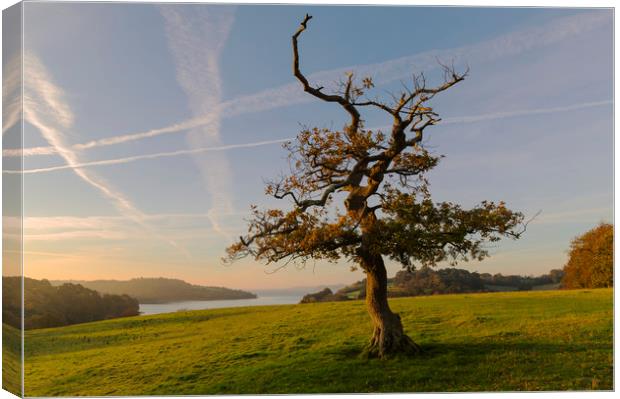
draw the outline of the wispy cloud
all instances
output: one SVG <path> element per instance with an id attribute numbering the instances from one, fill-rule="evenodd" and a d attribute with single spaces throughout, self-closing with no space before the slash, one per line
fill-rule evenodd
<path id="1" fill-rule="evenodd" d="M 128 232 L 117 230 L 108 230 L 98 229 L 96 230 L 79 230 L 59 232 L 49 233 L 29 233 L 24 235 L 24 240 L 28 242 L 39 241 L 54 241 L 84 239 L 109 240 L 126 240 L 136 236 L 126 233 Z"/>
<path id="2" fill-rule="evenodd" d="M 21 93 L 22 85 L 21 73 L 22 71 L 21 64 L 22 58 L 17 56 L 10 59 L 3 68 L 2 100 L 3 106 L 2 130 L 3 134 L 9 129 L 18 123 L 21 119 L 22 103 Z"/>
<path id="3" fill-rule="evenodd" d="M 520 116 L 540 115 L 566 112 L 614 104 L 612 100 L 605 100 L 603 101 L 589 102 L 559 107 L 543 108 L 528 110 L 519 110 L 500 112 L 471 116 L 452 117 L 443 119 L 440 124 L 458 124 L 473 123 L 491 120 L 502 119 Z"/>
<path id="4" fill-rule="evenodd" d="M 538 224 L 574 223 L 595 223 L 606 220 L 609 221 L 608 217 L 613 217 L 613 211 L 611 207 L 597 207 L 593 208 L 562 211 L 558 212 L 546 213 L 543 212 L 540 216 L 533 220 L 533 223 Z"/>
<path id="5" fill-rule="evenodd" d="M 174 151 L 140 155 L 113 159 L 85 162 L 72 165 L 63 165 L 44 168 L 31 169 L 22 171 L 14 170 L 5 170 L 4 173 L 11 174 L 17 174 L 22 173 L 26 174 L 41 173 L 80 168 L 84 168 L 98 166 L 105 166 L 123 164 L 143 160 L 163 158 L 212 152 L 216 152 L 244 148 L 250 148 L 287 142 L 295 138 L 280 139 L 238 144 L 209 147 L 205 147 Z"/>
<path id="6" fill-rule="evenodd" d="M 145 223 L 144 214 L 127 198 L 120 192 L 114 189 L 102 178 L 90 171 L 74 167 L 82 163 L 79 155 L 66 141 L 63 131 L 69 130 L 73 124 L 74 116 L 69 106 L 65 100 L 63 91 L 53 82 L 47 70 L 37 57 L 32 54 L 26 54 L 24 58 L 25 83 L 24 92 L 24 111 L 25 119 L 40 131 L 42 135 L 55 150 L 83 181 L 97 190 L 112 203 L 121 214 L 138 224 L 154 235 L 165 240 L 188 256 L 187 252 L 174 241 L 167 239 L 156 232 Z"/>
<path id="7" fill-rule="evenodd" d="M 76 216 L 40 216 L 38 217 L 28 217 L 24 218 L 24 227 L 30 231 L 34 232 L 64 230 L 68 229 L 73 230 L 90 230 L 102 228 L 109 229 L 118 227 L 127 220 L 121 216 L 86 216 L 82 217 Z M 191 221 L 208 217 L 205 213 L 167 213 L 163 214 L 144 214 L 143 218 L 151 223 L 156 224 L 170 225 L 170 223 L 185 224 L 187 220 Z M 9 218 L 20 224 L 22 219 L 17 218 Z"/>
<path id="8" fill-rule="evenodd" d="M 187 143 L 194 149 L 220 145 L 220 105 L 222 93 L 219 65 L 219 56 L 234 21 L 234 7 L 208 7 L 192 5 L 176 5 L 172 6 L 163 6 L 159 9 L 164 19 L 168 42 L 176 66 L 177 80 L 188 97 L 190 108 L 194 115 L 210 114 L 209 120 L 202 126 L 194 128 L 188 132 Z M 231 190 L 232 175 L 226 155 L 220 152 L 208 157 L 200 156 L 204 151 L 187 152 L 192 155 L 194 160 L 200 171 L 210 195 L 211 207 L 207 213 L 213 228 L 227 238 L 231 239 L 221 226 L 220 215 L 233 212 Z"/>
<path id="9" fill-rule="evenodd" d="M 127 224 L 127 219 L 123 216 L 89 216 L 85 217 L 69 216 L 48 216 L 44 217 L 26 217 L 24 221 L 25 241 L 50 241 L 91 239 L 106 240 L 134 240 L 144 238 L 140 233 L 140 226 Z M 192 213 L 180 214 L 172 213 L 170 214 L 143 214 L 143 221 L 160 231 L 166 231 L 166 236 L 178 240 L 194 240 L 198 237 L 206 239 L 220 234 L 212 229 L 205 229 L 205 222 L 212 217 L 206 213 Z M 9 218 L 9 222 L 22 223 L 19 218 Z M 237 226 L 228 226 L 230 232 Z"/>
<path id="10" fill-rule="evenodd" d="M 146 131 L 93 140 L 83 143 L 75 144 L 70 147 L 77 151 L 125 143 L 168 134 L 177 133 L 182 133 L 192 129 L 209 125 L 213 122 L 217 114 L 213 109 L 205 115 L 189 119 L 185 121 L 161 128 L 152 129 Z M 40 147 L 23 148 L 23 156 L 46 155 L 57 154 L 56 148 L 49 146 L 38 146 Z M 22 151 L 4 150 L 3 156 L 20 156 Z M 225 109 L 226 102 L 216 108 Z"/>
<path id="11" fill-rule="evenodd" d="M 435 50 L 374 64 L 355 65 L 319 72 L 309 75 L 310 80 L 328 88 L 332 86 L 335 79 L 342 76 L 347 71 L 354 70 L 358 76 L 373 76 L 376 84 L 381 85 L 405 78 L 413 71 L 427 71 L 437 67 L 437 59 L 453 59 L 457 62 L 482 63 L 552 45 L 606 25 L 612 22 L 607 13 L 593 12 L 573 16 L 558 18 L 542 26 L 528 28 L 476 44 L 445 50 Z M 218 120 L 248 113 L 264 111 L 312 101 L 311 97 L 303 94 L 297 82 L 285 85 L 223 102 L 213 103 L 196 109 L 205 109 L 194 117 L 165 127 L 110 137 L 74 145 L 71 149 L 80 150 L 118 144 L 168 134 L 177 134 L 192 129 L 220 124 Z M 210 77 L 218 68 L 216 62 L 207 68 L 202 63 L 200 71 L 201 81 L 197 82 L 213 89 L 219 90 L 219 84 L 210 87 Z M 57 150 L 51 146 L 27 148 L 23 152 L 24 156 L 54 154 Z M 178 37 L 183 38 L 187 33 L 187 29 L 179 26 L 184 17 L 172 14 L 168 17 L 171 25 L 178 27 Z M 181 76 L 197 76 L 189 73 L 189 68 L 196 67 L 195 61 L 202 57 L 198 54 L 187 60 L 187 67 Z M 183 48 L 188 49 L 192 46 L 208 46 L 207 41 L 203 42 L 197 37 L 189 37 L 187 45 Z M 211 43 L 210 47 L 200 50 L 200 54 L 209 53 L 219 49 Z M 3 154 L 7 156 L 20 156 L 18 152 L 6 149 Z M 179 57 L 185 59 L 182 52 L 178 52 Z M 221 25 L 214 29 L 223 29 Z M 199 92 L 196 85 L 194 92 Z M 223 19 L 230 20 L 232 16 Z"/>

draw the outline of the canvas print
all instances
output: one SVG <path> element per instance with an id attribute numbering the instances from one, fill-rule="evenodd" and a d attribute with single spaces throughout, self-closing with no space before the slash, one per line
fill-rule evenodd
<path id="1" fill-rule="evenodd" d="M 613 391 L 613 10 L 604 8 L 495 8 L 465 7 L 38 2 L 18 3 L 3 11 L 3 341 L 2 387 L 16 395 L 28 397 L 246 394 L 561 391 Z"/>

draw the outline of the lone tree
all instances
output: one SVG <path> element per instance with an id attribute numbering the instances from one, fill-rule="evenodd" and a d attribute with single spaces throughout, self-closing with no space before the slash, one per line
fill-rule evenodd
<path id="1" fill-rule="evenodd" d="M 290 159 L 291 174 L 267 184 L 266 194 L 290 202 L 292 210 L 253 208 L 247 234 L 227 249 L 229 261 L 249 256 L 267 263 L 282 262 L 280 268 L 292 261 L 304 262 L 311 259 L 321 259 L 334 262 L 344 258 L 359 266 L 366 273 L 366 304 L 375 330 L 366 350 L 369 355 L 383 357 L 396 353 L 417 353 L 420 349 L 404 332 L 399 315 L 391 311 L 387 299 L 387 276 L 384 257 L 400 262 L 406 268 L 413 269 L 416 265 L 433 266 L 446 260 L 455 265 L 458 260 L 482 259 L 489 255 L 482 244 L 499 240 L 503 236 L 519 237 L 522 231 L 515 231 L 523 222 L 523 215 L 506 208 L 504 203 L 483 202 L 477 207 L 467 210 L 452 202 L 433 203 L 424 174 L 436 166 L 440 157 L 428 153 L 423 144 L 424 130 L 440 120 L 428 103 L 433 97 L 464 80 L 467 73 L 458 74 L 453 67 L 444 66 L 444 83 L 434 88 L 427 87 L 424 75 L 413 75 L 412 88 L 406 88 L 389 102 L 366 97 L 365 93 L 374 87 L 371 77 L 367 77 L 358 82 L 350 72 L 334 93 L 325 93 L 323 87 L 314 87 L 300 70 L 298 40 L 312 17 L 307 14 L 292 38 L 293 72 L 305 91 L 320 100 L 341 106 L 351 118 L 341 130 L 305 127 L 294 142 L 285 143 Z M 384 111 L 392 120 L 390 133 L 365 128 L 360 111 L 371 107 Z"/>

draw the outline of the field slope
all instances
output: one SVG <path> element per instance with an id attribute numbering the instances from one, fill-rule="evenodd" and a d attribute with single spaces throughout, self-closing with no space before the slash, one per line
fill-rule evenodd
<path id="1" fill-rule="evenodd" d="M 367 360 L 358 356 L 372 330 L 362 301 L 221 309 L 127 318 L 51 329 L 33 330 L 26 333 L 26 396 L 254 393 L 493 391 L 502 390 L 567 390 L 612 389 L 613 293 L 611 289 L 590 290 L 470 294 L 392 299 L 392 307 L 401 314 L 406 331 L 426 350 L 420 357 L 383 360 Z"/>

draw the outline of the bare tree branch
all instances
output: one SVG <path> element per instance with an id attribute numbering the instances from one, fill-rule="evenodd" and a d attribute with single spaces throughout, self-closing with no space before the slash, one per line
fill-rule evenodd
<path id="1" fill-rule="evenodd" d="M 311 15 L 306 14 L 298 29 L 292 37 L 293 53 L 293 71 L 294 75 L 302 84 L 305 91 L 324 101 L 339 103 L 351 116 L 350 130 L 353 135 L 359 127 L 360 119 L 360 114 L 353 104 L 346 98 L 339 95 L 321 93 L 322 87 L 316 88 L 312 87 L 301 71 L 299 65 L 298 37 L 306 30 L 307 24 L 312 17 Z M 349 90 L 352 79 L 352 75 L 349 79 Z"/>

